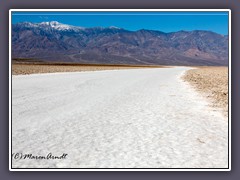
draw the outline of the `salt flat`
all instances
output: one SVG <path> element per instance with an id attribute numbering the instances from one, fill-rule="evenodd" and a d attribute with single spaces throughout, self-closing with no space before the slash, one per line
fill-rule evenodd
<path id="1" fill-rule="evenodd" d="M 65 73 L 38 74 L 13 76 L 12 81 L 12 153 L 28 154 L 44 156 L 51 152 L 54 156 L 59 156 L 67 152 L 67 159 L 57 160 L 13 159 L 13 167 L 26 168 L 38 167 L 43 168 L 62 168 L 66 167 L 73 168 L 228 168 L 228 123 L 226 118 L 219 112 L 209 107 L 205 99 L 179 78 L 188 68 L 182 67 L 171 68 L 136 69 Z"/>

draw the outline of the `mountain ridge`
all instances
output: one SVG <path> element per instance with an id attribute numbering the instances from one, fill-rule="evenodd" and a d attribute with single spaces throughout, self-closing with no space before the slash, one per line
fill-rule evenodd
<path id="1" fill-rule="evenodd" d="M 142 29 L 135 31 L 131 31 L 121 28 L 113 26 L 107 27 L 95 27 L 89 28 L 69 25 L 60 23 L 55 20 L 50 22 L 33 23 L 27 22 L 12 24 L 12 57 L 17 58 L 34 58 L 42 60 L 51 61 L 76 62 L 85 63 L 120 64 L 128 64 L 183 65 L 228 65 L 228 36 L 215 33 L 215 32 L 203 30 L 187 31 L 182 30 L 168 33 L 155 30 Z"/>

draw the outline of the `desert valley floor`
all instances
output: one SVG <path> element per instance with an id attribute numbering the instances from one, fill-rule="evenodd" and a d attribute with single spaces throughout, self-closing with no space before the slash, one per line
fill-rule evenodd
<path id="1" fill-rule="evenodd" d="M 20 75 L 13 75 L 12 80 L 12 153 L 30 153 L 43 156 L 51 152 L 55 156 L 68 153 L 66 160 L 46 160 L 12 159 L 13 168 L 137 168 L 228 168 L 228 119 L 218 110 L 210 106 L 207 100 L 203 97 L 188 84 L 181 79 L 184 72 L 191 68 L 183 67 L 173 68 L 154 68 L 115 70 L 84 72 L 72 72 Z"/>

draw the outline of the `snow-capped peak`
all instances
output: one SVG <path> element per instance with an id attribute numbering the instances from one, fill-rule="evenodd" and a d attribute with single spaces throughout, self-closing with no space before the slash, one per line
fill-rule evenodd
<path id="1" fill-rule="evenodd" d="M 70 25 L 59 23 L 61 22 L 53 21 L 49 21 L 51 22 L 46 22 L 36 23 L 28 22 L 18 23 L 18 25 L 31 28 L 35 28 L 48 29 L 53 29 L 61 31 L 67 31 L 69 30 L 74 31 L 78 31 L 86 28 L 75 26 Z"/>
<path id="2" fill-rule="evenodd" d="M 56 21 L 51 21 L 49 22 L 42 22 L 38 24 L 41 25 L 45 25 L 54 26 L 62 24 Z"/>
<path id="3" fill-rule="evenodd" d="M 53 29 L 61 31 L 75 31 L 77 32 L 81 30 L 89 29 L 90 28 L 87 28 L 76 26 L 65 24 L 61 23 L 57 21 L 49 21 L 47 22 L 43 22 L 37 23 L 27 22 L 19 23 L 22 25 L 26 27 L 31 27 L 45 29 Z M 115 26 L 110 26 L 108 27 L 95 27 L 90 29 L 106 29 L 118 30 L 123 29 Z"/>
<path id="4" fill-rule="evenodd" d="M 85 28 L 69 25 L 60 23 L 56 21 L 52 21 L 48 22 L 42 22 L 37 24 L 40 26 L 50 27 L 57 30 L 78 30 L 83 29 Z"/>
<path id="5" fill-rule="evenodd" d="M 109 26 L 110 29 L 121 29 L 121 28 L 114 26 Z"/>

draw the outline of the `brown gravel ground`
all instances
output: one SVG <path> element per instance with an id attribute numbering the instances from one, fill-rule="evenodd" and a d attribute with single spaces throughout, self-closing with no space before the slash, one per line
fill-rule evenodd
<path id="1" fill-rule="evenodd" d="M 201 67 L 203 68 L 192 69 L 187 71 L 185 75 L 183 77 L 184 80 L 190 82 L 190 84 L 194 86 L 199 92 L 204 93 L 205 96 L 212 102 L 211 106 L 215 108 L 219 108 L 223 110 L 223 113 L 226 117 L 228 114 L 228 68 L 226 67 Z"/>
<path id="2" fill-rule="evenodd" d="M 90 71 L 108 70 L 119 69 L 125 69 L 144 68 L 149 68 L 149 66 L 136 66 L 116 65 L 92 65 L 66 64 L 36 64 L 26 63 L 22 63 L 16 64 L 18 63 L 13 63 L 12 66 L 12 73 L 13 75 L 28 74 L 47 73 L 60 72 L 71 72 Z M 152 66 L 153 68 L 160 67 L 164 67 L 162 66 Z"/>

